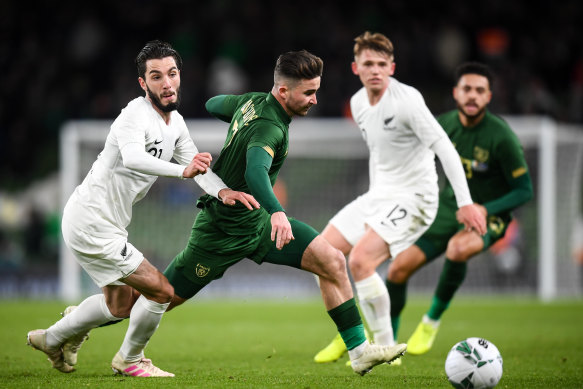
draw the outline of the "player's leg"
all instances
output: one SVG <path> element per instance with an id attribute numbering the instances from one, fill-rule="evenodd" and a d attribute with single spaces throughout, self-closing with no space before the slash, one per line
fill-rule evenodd
<path id="1" fill-rule="evenodd" d="M 144 258 L 136 270 L 127 277 L 120 280 L 137 290 L 141 295 L 130 310 L 128 329 L 120 349 L 112 361 L 112 367 L 115 372 L 126 375 L 145 377 L 157 376 L 164 377 L 170 377 L 175 376 L 158 368 L 152 364 L 150 360 L 144 358 L 143 350 L 158 327 L 163 315 L 171 301 L 174 291 L 165 276 L 160 272 Z"/>
<path id="2" fill-rule="evenodd" d="M 467 261 L 472 257 L 482 251 L 485 247 L 483 238 L 477 232 L 471 231 L 460 231 L 449 240 L 446 252 L 446 257 L 440 277 L 433 299 L 432 303 L 427 315 L 431 320 L 438 321 L 448 306 L 456 292 L 464 281 L 467 269 Z"/>
<path id="3" fill-rule="evenodd" d="M 414 273 L 426 263 L 426 254 L 416 245 L 412 245 L 404 251 L 398 254 L 389 266 L 386 284 L 387 289 L 389 293 L 390 303 L 390 310 L 391 322 L 395 339 L 397 339 L 400 322 L 400 315 L 406 303 L 407 291 L 407 281 Z"/>
<path id="4" fill-rule="evenodd" d="M 423 317 L 421 321 L 408 341 L 411 345 L 411 354 L 416 355 L 424 354 L 430 350 L 436 337 L 439 327 L 441 317 L 449 305 L 455 294 L 463 282 L 465 278 L 467 266 L 467 260 L 484 249 L 484 242 L 481 236 L 475 232 L 462 230 L 455 234 L 448 242 L 445 261 L 429 310 Z"/>
<path id="5" fill-rule="evenodd" d="M 353 370 L 359 374 L 363 375 L 379 364 L 386 362 L 391 362 L 400 357 L 406 350 L 406 344 L 392 346 L 380 345 L 370 345 L 366 339 L 362 322 L 352 291 L 346 268 L 344 257 L 341 252 L 335 249 L 324 239 L 317 236 L 306 249 L 302 257 L 302 268 L 317 274 L 320 278 L 320 288 L 328 313 L 335 324 L 347 348 Z M 294 236 L 298 236 L 294 229 Z"/>
<path id="6" fill-rule="evenodd" d="M 76 363 L 76 350 L 74 344 L 80 345 L 90 329 L 128 316 L 131 305 L 131 288 L 115 280 L 131 272 L 139 265 L 143 255 L 124 239 L 120 239 L 105 237 L 93 237 L 76 228 L 64 218 L 62 225 L 63 237 L 67 245 L 75 255 L 76 259 L 97 284 L 103 288 L 112 283 L 118 286 L 120 292 L 111 294 L 117 298 L 110 301 L 106 300 L 107 289 L 103 294 L 91 296 L 86 299 L 74 310 L 46 330 L 35 330 L 33 334 L 29 333 L 28 340 L 32 346 L 45 352 L 55 367 L 61 371 L 71 371 L 70 364 Z M 126 252 L 133 253 L 126 260 L 121 255 L 121 248 L 129 248 Z M 116 309 L 111 313 L 108 304 Z M 68 362 L 64 361 L 66 354 Z"/>
<path id="7" fill-rule="evenodd" d="M 338 332 L 330 343 L 316 354 L 314 357 L 314 361 L 318 363 L 324 363 L 333 362 L 341 358 L 346 353 L 347 349 L 341 336 Z M 349 254 L 353 246 L 348 242 L 337 228 L 333 224 L 328 224 L 320 235 L 325 239 L 335 248 L 341 251 L 345 256 Z M 315 276 L 319 286 L 319 278 L 316 274 Z"/>
<path id="8" fill-rule="evenodd" d="M 347 347 L 353 370 L 362 375 L 380 363 L 390 362 L 399 357 L 406 351 L 406 345 L 398 345 L 394 347 L 375 345 L 370 345 L 366 339 L 362 322 L 358 309 L 354 300 L 343 254 L 338 250 L 334 248 L 311 227 L 299 221 L 290 219 L 295 239 L 281 250 L 276 250 L 274 242 L 269 242 L 270 248 L 264 256 L 257 260 L 304 269 L 318 275 L 320 279 L 320 287 L 325 306 L 331 318 L 335 323 Z"/>
<path id="9" fill-rule="evenodd" d="M 395 344 L 390 317 L 391 310 L 389 296 L 384 282 L 375 269 L 390 256 L 389 246 L 374 230 L 369 228 L 354 247 L 349 258 L 349 265 L 351 273 L 355 282 L 355 286 L 362 312 L 372 334 L 375 344 L 391 345 Z"/>

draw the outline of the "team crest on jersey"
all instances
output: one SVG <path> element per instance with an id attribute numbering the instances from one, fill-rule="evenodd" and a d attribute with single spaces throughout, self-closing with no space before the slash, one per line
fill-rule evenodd
<path id="1" fill-rule="evenodd" d="M 396 127 L 395 125 L 391 125 L 391 123 L 393 120 L 395 116 L 394 115 L 390 117 L 384 119 L 384 122 L 383 129 L 389 131 L 387 130 L 392 130 L 396 129 Z"/>
<path id="2" fill-rule="evenodd" d="M 489 157 L 489 151 L 481 148 L 475 145 L 474 150 L 474 159 L 479 163 L 484 163 L 488 161 Z"/>
<path id="3" fill-rule="evenodd" d="M 196 275 L 200 278 L 207 276 L 210 270 L 210 267 L 205 266 L 199 263 L 196 266 Z"/>

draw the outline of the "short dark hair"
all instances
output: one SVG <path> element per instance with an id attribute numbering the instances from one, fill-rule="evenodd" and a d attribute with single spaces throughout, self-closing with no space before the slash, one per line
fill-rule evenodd
<path id="1" fill-rule="evenodd" d="M 476 62 L 467 62 L 460 65 L 456 68 L 454 76 L 455 78 L 455 84 L 457 84 L 462 76 L 468 74 L 477 74 L 486 77 L 491 89 L 494 80 L 494 76 L 492 70 L 486 65 L 482 63 Z"/>
<path id="2" fill-rule="evenodd" d="M 172 56 L 176 63 L 177 68 L 181 71 L 182 65 L 182 60 L 179 54 L 169 43 L 158 40 L 153 40 L 146 43 L 146 44 L 138 54 L 135 60 L 139 77 L 145 78 L 146 66 L 146 62 L 151 59 L 160 59 Z"/>
<path id="3" fill-rule="evenodd" d="M 312 54 L 305 50 L 299 51 L 292 51 L 282 54 L 278 57 L 274 71 L 274 82 L 277 83 L 282 79 L 287 79 L 293 82 L 303 80 L 310 80 L 322 76 L 323 70 L 323 63 L 322 59 L 313 54 Z"/>

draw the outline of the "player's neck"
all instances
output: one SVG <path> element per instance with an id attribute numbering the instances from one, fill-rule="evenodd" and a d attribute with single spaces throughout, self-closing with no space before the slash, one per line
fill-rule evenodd
<path id="1" fill-rule="evenodd" d="M 367 90 L 366 92 L 368 96 L 368 101 L 371 106 L 377 105 L 381 100 L 387 89 L 386 88 L 379 92 L 380 91 Z"/>
<path id="2" fill-rule="evenodd" d="M 148 95 L 146 98 L 150 103 L 151 104 L 153 109 L 160 115 L 166 124 L 167 126 L 170 122 L 171 118 L 171 113 L 173 112 L 165 112 L 161 110 L 153 103 L 149 97 Z"/>
<path id="3" fill-rule="evenodd" d="M 387 86 L 382 91 L 367 89 L 367 93 L 370 106 L 374 106 L 379 103 L 383 96 L 386 90 Z"/>

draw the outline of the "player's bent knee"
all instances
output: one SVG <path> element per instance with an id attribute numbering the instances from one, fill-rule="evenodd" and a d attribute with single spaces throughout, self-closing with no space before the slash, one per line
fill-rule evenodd
<path id="1" fill-rule="evenodd" d="M 342 278 L 347 277 L 346 265 L 346 261 L 343 255 L 340 250 L 334 249 L 326 259 L 322 261 L 324 272 L 321 276 L 331 279 L 338 279 Z"/>
<path id="2" fill-rule="evenodd" d="M 406 270 L 408 269 L 402 267 L 395 263 L 392 263 L 389 267 L 389 269 L 387 279 L 391 282 L 399 284 L 405 283 L 408 279 L 410 277 L 410 273 Z"/>

